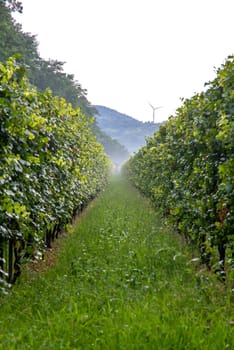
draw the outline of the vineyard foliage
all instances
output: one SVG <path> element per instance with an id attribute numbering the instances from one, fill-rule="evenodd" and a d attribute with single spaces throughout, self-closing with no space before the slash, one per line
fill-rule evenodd
<path id="1" fill-rule="evenodd" d="M 105 185 L 110 168 L 109 160 L 104 152 L 102 147 L 96 140 L 91 131 L 90 122 L 79 109 L 75 109 L 62 98 L 54 97 L 49 89 L 42 93 L 30 85 L 25 76 L 24 68 L 16 64 L 14 56 L 8 60 L 6 64 L 0 63 L 0 206 L 0 243 L 6 240 L 15 240 L 25 242 L 45 242 L 47 232 L 51 232 L 55 226 L 64 226 L 71 220 L 75 212 L 89 199 L 94 197 Z M 4 259 L 0 256 L 1 262 Z"/>
<path id="2" fill-rule="evenodd" d="M 164 126 L 160 127 L 159 131 L 147 140 L 147 145 L 139 150 L 127 163 L 124 170 L 132 182 L 161 209 L 167 220 L 175 225 L 180 233 L 191 243 L 196 244 L 200 250 L 202 262 L 206 263 L 209 267 L 213 266 L 217 270 L 223 271 L 225 260 L 233 263 L 234 245 L 234 127 L 234 56 L 229 56 L 221 67 L 216 72 L 216 79 L 206 84 L 206 91 L 195 95 L 190 99 L 183 100 L 183 104 L 177 111 L 175 116 L 171 116 Z"/>

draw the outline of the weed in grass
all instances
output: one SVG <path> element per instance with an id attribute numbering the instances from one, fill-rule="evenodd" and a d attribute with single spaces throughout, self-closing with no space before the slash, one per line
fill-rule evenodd
<path id="1" fill-rule="evenodd" d="M 147 349 L 172 349 L 217 350 L 234 348 L 234 331 L 231 323 L 233 319 L 232 308 L 233 302 L 231 289 L 225 288 L 213 277 L 195 268 L 193 258 L 190 252 L 181 242 L 174 233 L 163 227 L 158 214 L 153 210 L 145 199 L 122 178 L 115 177 L 106 190 L 78 222 L 74 232 L 60 249 L 55 266 L 40 274 L 31 274 L 26 271 L 11 293 L 2 299 L 0 311 L 0 349 L 77 349 L 98 349 L 102 350 L 119 349 L 130 350 Z"/>

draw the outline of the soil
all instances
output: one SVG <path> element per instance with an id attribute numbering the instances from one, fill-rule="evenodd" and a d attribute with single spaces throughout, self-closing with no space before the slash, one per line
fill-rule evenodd
<path id="1" fill-rule="evenodd" d="M 61 233 L 58 238 L 53 241 L 52 244 L 52 248 L 47 248 L 43 254 L 43 258 L 39 260 L 35 260 L 27 265 L 26 269 L 30 271 L 35 272 L 41 273 L 46 271 L 50 268 L 54 266 L 56 262 L 60 248 L 64 245 L 66 240 L 69 236 L 69 234 L 65 233 Z M 72 230 L 73 232 L 75 228 L 86 213 L 91 207 L 95 205 L 96 199 L 93 199 L 89 204 L 84 210 L 75 217 L 72 223 Z"/>
<path id="2" fill-rule="evenodd" d="M 55 265 L 58 254 L 59 249 L 63 246 L 66 240 L 66 239 L 69 235 L 65 233 L 63 233 L 59 235 L 59 236 L 52 244 L 52 248 L 47 248 L 43 254 L 43 258 L 39 260 L 35 260 L 27 265 L 28 269 L 39 273 L 44 272 L 48 269 Z"/>

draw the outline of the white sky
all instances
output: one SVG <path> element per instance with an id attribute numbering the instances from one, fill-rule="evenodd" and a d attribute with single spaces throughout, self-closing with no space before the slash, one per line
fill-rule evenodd
<path id="1" fill-rule="evenodd" d="M 234 53 L 234 0 L 65 0 L 22 0 L 24 8 L 23 15 L 16 15 L 17 21 L 22 23 L 24 31 L 38 35 L 40 57 L 66 61 L 65 72 L 74 74 L 76 79 L 81 83 L 82 87 L 88 90 L 88 99 L 93 104 L 97 104 L 112 108 L 140 120 L 147 121 L 152 121 L 152 110 L 148 102 L 155 106 L 163 106 L 156 113 L 156 122 L 166 120 L 181 104 L 180 97 L 190 98 L 195 92 L 204 91 L 204 83 L 215 78 L 214 67 L 220 67 L 227 56 Z"/>

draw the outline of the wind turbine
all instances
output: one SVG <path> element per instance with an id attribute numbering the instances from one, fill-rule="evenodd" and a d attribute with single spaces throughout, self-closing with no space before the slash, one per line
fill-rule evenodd
<path id="1" fill-rule="evenodd" d="M 149 104 L 153 110 L 153 123 L 155 123 L 155 111 L 158 109 L 162 108 L 162 106 L 156 107 L 155 107 L 151 104 L 149 102 Z"/>

